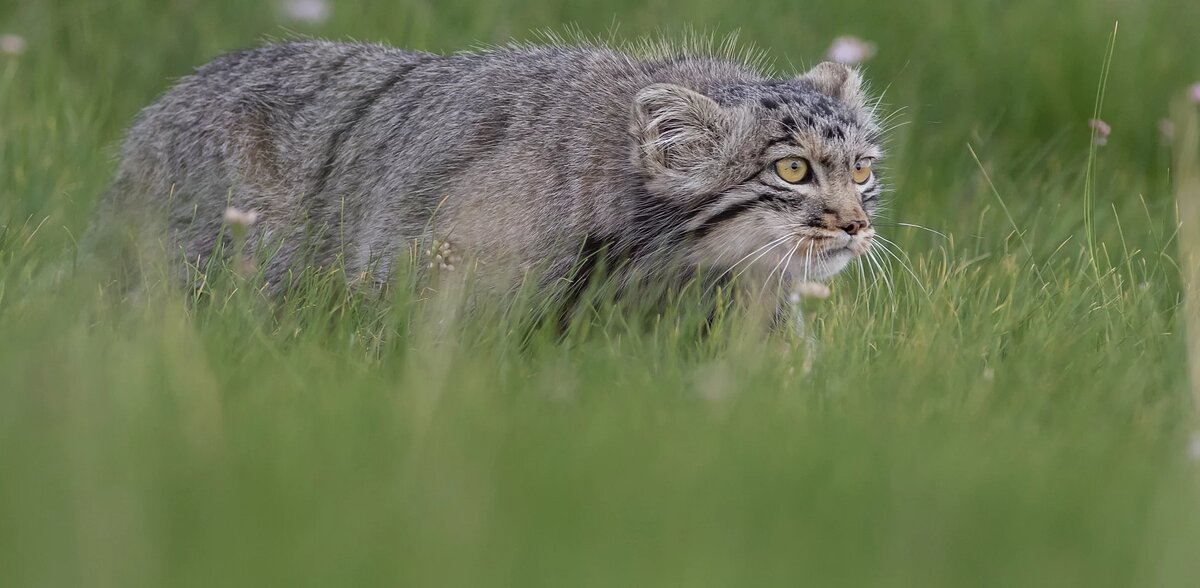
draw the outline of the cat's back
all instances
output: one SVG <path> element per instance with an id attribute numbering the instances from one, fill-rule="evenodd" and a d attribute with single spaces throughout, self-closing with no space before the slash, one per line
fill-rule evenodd
<path id="1" fill-rule="evenodd" d="M 316 160 L 343 145 L 387 140 L 397 147 L 406 139 L 424 146 L 445 136 L 458 142 L 471 137 L 462 133 L 485 134 L 484 140 L 495 140 L 495 128 L 513 126 L 550 126 L 555 109 L 595 112 L 582 103 L 590 92 L 592 105 L 636 69 L 636 63 L 610 51 L 549 48 L 486 51 L 443 56 L 370 44 L 309 41 L 273 45 L 221 55 L 180 80 L 141 112 L 128 132 L 123 151 L 124 171 L 140 183 L 185 182 L 215 171 L 219 163 L 234 164 L 239 156 L 275 167 L 308 170 L 316 181 L 332 162 Z M 597 76 L 607 76 L 610 83 L 599 83 Z"/>
<path id="2" fill-rule="evenodd" d="M 154 154 L 167 155 L 186 148 L 217 147 L 237 142 L 237 135 L 258 131 L 271 133 L 264 140 L 293 142 L 295 138 L 286 136 L 288 131 L 317 131 L 353 97 L 373 92 L 389 74 L 435 57 L 431 55 L 404 51 L 376 45 L 317 42 L 299 42 L 274 45 L 221 55 L 180 80 L 157 100 L 139 114 L 128 135 L 124 160 L 158 159 Z M 174 162 L 155 162 L 194 165 L 205 153 L 175 154 L 181 158 Z"/>
<path id="3" fill-rule="evenodd" d="M 272 141 L 287 140 L 286 131 L 305 132 L 311 137 L 355 131 L 346 125 L 357 123 L 384 124 L 395 134 L 424 122 L 457 128 L 462 118 L 490 129 L 498 125 L 472 115 L 487 111 L 503 117 L 505 123 L 526 123 L 547 128 L 575 127 L 590 120 L 624 119 L 628 116 L 629 98 L 638 88 L 657 81 L 700 87 L 748 75 L 741 67 L 721 60 L 635 57 L 621 51 L 601 46 L 515 46 L 444 55 L 405 50 L 374 44 L 306 41 L 270 45 L 219 56 L 185 77 L 139 115 L 129 135 L 133 143 L 153 144 L 152 152 L 162 152 L 176 146 L 260 130 L 275 130 Z"/>
<path id="4" fill-rule="evenodd" d="M 702 89 L 755 75 L 738 64 L 719 59 L 683 56 L 637 56 L 605 46 L 515 46 L 444 55 L 402 50 L 379 45 L 314 41 L 279 44 L 220 56 L 184 78 L 138 116 L 127 138 L 117 179 L 106 201 L 106 208 L 149 210 L 148 218 L 164 219 L 172 237 L 191 259 L 207 256 L 221 233 L 222 212 L 230 206 L 258 212 L 260 238 L 286 243 L 270 269 L 282 272 L 292 263 L 290 249 L 317 234 L 317 262 L 342 254 L 356 265 L 365 265 L 427 231 L 433 214 L 457 224 L 483 247 L 513 246 L 526 252 L 588 230 L 587 225 L 605 221 L 612 232 L 630 212 L 623 209 L 639 179 L 631 166 L 632 97 L 639 89 L 660 81 Z"/>
<path id="5" fill-rule="evenodd" d="M 424 193 L 441 193 L 460 178 L 454 168 L 481 158 L 503 158 L 519 177 L 539 176 L 565 158 L 622 161 L 632 94 L 652 81 L 688 81 L 690 86 L 704 83 L 680 77 L 727 77 L 737 72 L 710 72 L 672 60 L 646 60 L 606 47 L 518 46 L 444 55 L 402 50 L 373 44 L 308 41 L 272 45 L 219 56 L 180 81 L 139 114 L 125 141 L 115 195 L 159 202 L 169 194 L 181 203 L 180 219 L 198 208 L 215 209 L 229 202 L 260 209 L 293 210 L 301 198 L 320 209 L 324 199 L 405 191 L 416 208 L 428 207 Z M 213 210 L 200 210 L 202 218 L 214 218 Z M 202 221 L 196 231 L 211 230 Z M 195 225 L 195 213 L 185 220 Z"/>

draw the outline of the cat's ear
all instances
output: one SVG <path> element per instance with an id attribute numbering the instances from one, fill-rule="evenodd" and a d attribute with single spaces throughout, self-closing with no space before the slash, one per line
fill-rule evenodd
<path id="1" fill-rule="evenodd" d="M 712 99 L 700 93 L 678 85 L 668 84 L 654 84 L 641 89 L 634 98 L 634 132 L 642 151 L 643 160 L 652 172 L 671 172 L 677 175 L 700 173 L 713 168 L 714 160 L 720 159 L 723 145 L 730 133 L 731 117 Z"/>
<path id="2" fill-rule="evenodd" d="M 801 77 L 812 83 L 818 91 L 844 104 L 851 106 L 859 106 L 863 103 L 862 84 L 862 79 L 858 70 L 843 64 L 828 61 L 818 64 Z"/>

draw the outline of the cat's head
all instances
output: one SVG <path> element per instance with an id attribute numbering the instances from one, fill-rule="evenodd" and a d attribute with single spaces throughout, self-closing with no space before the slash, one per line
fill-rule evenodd
<path id="1" fill-rule="evenodd" d="M 718 268 L 766 267 L 797 280 L 826 280 L 870 248 L 875 232 L 873 220 L 883 186 L 875 171 L 882 152 L 879 127 L 862 91 L 860 73 L 843 65 L 826 62 L 791 80 L 745 82 L 699 91 L 672 84 L 655 84 L 638 91 L 634 103 L 634 131 L 639 147 L 637 159 L 652 194 L 680 203 L 686 212 L 687 256 L 696 264 Z"/>

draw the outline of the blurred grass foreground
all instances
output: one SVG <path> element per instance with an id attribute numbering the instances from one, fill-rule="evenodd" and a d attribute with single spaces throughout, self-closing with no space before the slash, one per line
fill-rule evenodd
<path id="1" fill-rule="evenodd" d="M 1196 117 L 1200 102 L 1200 3 L 1193 0 L 816 2 L 663 1 L 646 3 L 297 0 L 281 3 L 226 0 L 8 0 L 0 5 L 0 586 L 766 586 L 1200 586 L 1200 451 L 1193 386 L 1200 385 L 1200 166 Z M 814 357 L 775 334 L 728 325 L 697 339 L 686 307 L 637 323 L 600 307 L 562 338 L 526 333 L 518 315 L 486 307 L 447 324 L 429 320 L 430 303 L 400 289 L 383 299 L 340 289 L 318 275 L 307 295 L 271 302 L 219 276 L 203 305 L 166 286 L 133 305 L 72 265 L 78 241 L 111 175 L 122 129 L 173 80 L 222 52 L 298 36 L 369 40 L 442 52 L 530 37 L 545 29 L 624 39 L 677 34 L 690 27 L 757 47 L 783 72 L 799 71 L 828 55 L 859 62 L 895 117 L 886 172 L 894 190 L 881 233 L 901 247 L 886 282 L 847 271 L 813 313 Z"/>

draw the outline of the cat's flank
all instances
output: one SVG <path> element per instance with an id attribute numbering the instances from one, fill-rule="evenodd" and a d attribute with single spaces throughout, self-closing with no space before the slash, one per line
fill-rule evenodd
<path id="1" fill-rule="evenodd" d="M 872 245 L 872 216 L 883 188 L 872 167 L 882 155 L 880 129 L 860 87 L 857 71 L 827 62 L 798 77 L 776 80 L 732 59 L 700 54 L 637 56 L 604 46 L 523 46 L 444 56 L 363 44 L 300 41 L 221 56 L 184 79 L 140 114 L 127 138 L 117 179 L 102 207 L 101 222 L 116 226 L 158 224 L 182 264 L 203 263 L 223 238 L 223 214 L 229 207 L 257 213 L 246 242 L 266 261 L 265 280 L 279 288 L 302 266 L 341 264 L 349 275 L 385 280 L 395 262 L 428 252 L 446 267 L 536 269 L 549 281 L 572 278 L 598 254 L 620 260 L 621 276 L 730 275 L 752 266 L 762 281 L 816 281 L 830 278 Z"/>

